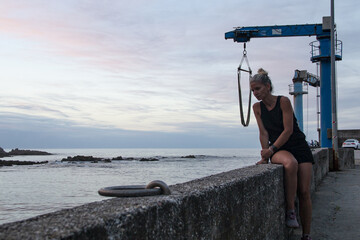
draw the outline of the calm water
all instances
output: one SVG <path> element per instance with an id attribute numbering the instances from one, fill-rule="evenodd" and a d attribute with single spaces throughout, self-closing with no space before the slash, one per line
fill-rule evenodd
<path id="1" fill-rule="evenodd" d="M 100 201 L 108 198 L 98 195 L 97 191 L 103 187 L 125 185 L 145 185 L 153 180 L 161 180 L 171 185 L 238 168 L 251 165 L 258 161 L 259 149 L 39 149 L 55 154 L 50 156 L 18 156 L 10 158 L 1 158 L 5 160 L 34 161 L 49 161 L 49 164 L 25 166 L 0 167 L 0 224 L 26 219 L 38 215 L 76 206 L 95 201 Z M 96 163 L 74 163 L 60 162 L 63 157 L 81 155 L 109 158 L 120 156 L 124 157 L 147 158 L 153 157 L 160 160 L 153 162 L 142 162 L 137 160 L 129 161 L 113 161 L 109 163 L 100 162 Z M 188 155 L 195 155 L 197 158 L 180 158 Z"/>

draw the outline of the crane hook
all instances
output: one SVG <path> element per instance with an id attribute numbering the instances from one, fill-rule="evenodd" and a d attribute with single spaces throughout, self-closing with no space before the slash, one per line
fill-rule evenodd
<path id="1" fill-rule="evenodd" d="M 239 100 L 239 104 L 240 112 L 241 122 L 244 127 L 248 126 L 250 121 L 251 101 L 251 95 L 250 82 L 252 75 L 252 70 L 251 70 L 247 56 L 246 45 L 246 43 L 244 43 L 244 45 L 243 56 L 241 60 L 237 71 L 238 81 L 238 88 Z M 249 92 L 248 111 L 246 121 L 245 120 L 243 109 L 242 97 L 241 90 L 241 72 L 243 71 L 249 73 Z M 247 69 L 243 69 L 242 66 L 244 59 L 247 65 Z"/>

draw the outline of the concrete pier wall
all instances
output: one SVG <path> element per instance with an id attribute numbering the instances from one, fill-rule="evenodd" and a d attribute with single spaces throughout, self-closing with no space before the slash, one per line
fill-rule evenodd
<path id="1" fill-rule="evenodd" d="M 360 141 L 360 129 L 350 129 L 346 130 L 338 130 L 338 139 L 339 147 L 341 147 L 343 143 L 346 139 L 356 139 Z"/>
<path id="2" fill-rule="evenodd" d="M 133 198 L 114 198 L 77 207 L 35 217 L 27 220 L 0 225 L 0 239 L 155 239 L 159 240 L 180 239 L 262 239 L 288 239 L 289 231 L 285 226 L 285 204 L 283 180 L 283 166 L 268 164 L 266 165 L 252 166 L 214 175 L 181 184 L 169 186 L 173 194 L 166 196 L 160 196 Z M 312 191 L 314 191 L 321 180 L 327 173 L 329 168 L 329 149 L 320 149 L 313 151 L 316 163 L 314 166 Z"/>

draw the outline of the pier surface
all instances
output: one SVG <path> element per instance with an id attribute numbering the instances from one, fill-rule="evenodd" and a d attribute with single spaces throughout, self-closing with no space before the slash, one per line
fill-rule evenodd
<path id="1" fill-rule="evenodd" d="M 360 221 L 360 150 L 354 150 L 355 164 L 355 168 L 333 172 L 329 172 L 317 189 L 313 196 L 313 204 L 312 231 L 311 237 L 315 240 L 360 239 L 360 228 L 358 225 Z M 301 231 L 299 228 L 294 234 L 291 240 L 296 240 L 300 239 Z"/>

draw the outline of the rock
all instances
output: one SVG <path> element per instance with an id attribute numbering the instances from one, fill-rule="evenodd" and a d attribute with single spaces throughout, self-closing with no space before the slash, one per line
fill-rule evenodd
<path id="1" fill-rule="evenodd" d="M 181 157 L 182 158 L 196 158 L 196 156 L 192 155 L 189 155 Z"/>
<path id="2" fill-rule="evenodd" d="M 21 165 L 30 165 L 41 164 L 45 164 L 49 162 L 47 161 L 36 162 L 30 161 L 25 161 L 9 160 L 0 160 L 0 167 L 3 166 Z"/>
<path id="3" fill-rule="evenodd" d="M 114 160 L 127 161 L 136 160 L 132 157 L 124 158 L 122 156 L 118 156 L 118 157 L 113 158 L 110 160 Z"/>
<path id="4" fill-rule="evenodd" d="M 138 161 L 160 161 L 158 159 L 154 158 L 142 158 Z"/>
<path id="5" fill-rule="evenodd" d="M 47 152 L 35 150 L 23 150 L 17 148 L 13 149 L 7 154 L 11 156 L 28 155 L 52 155 L 52 154 Z"/>
<path id="6" fill-rule="evenodd" d="M 5 152 L 3 148 L 0 147 L 0 158 L 8 156 L 8 153 Z"/>
<path id="7" fill-rule="evenodd" d="M 86 156 L 79 155 L 72 157 L 68 156 L 67 158 L 64 158 L 60 161 L 63 162 L 91 162 L 96 163 L 103 160 L 102 158 L 98 158 L 91 156 Z"/>

